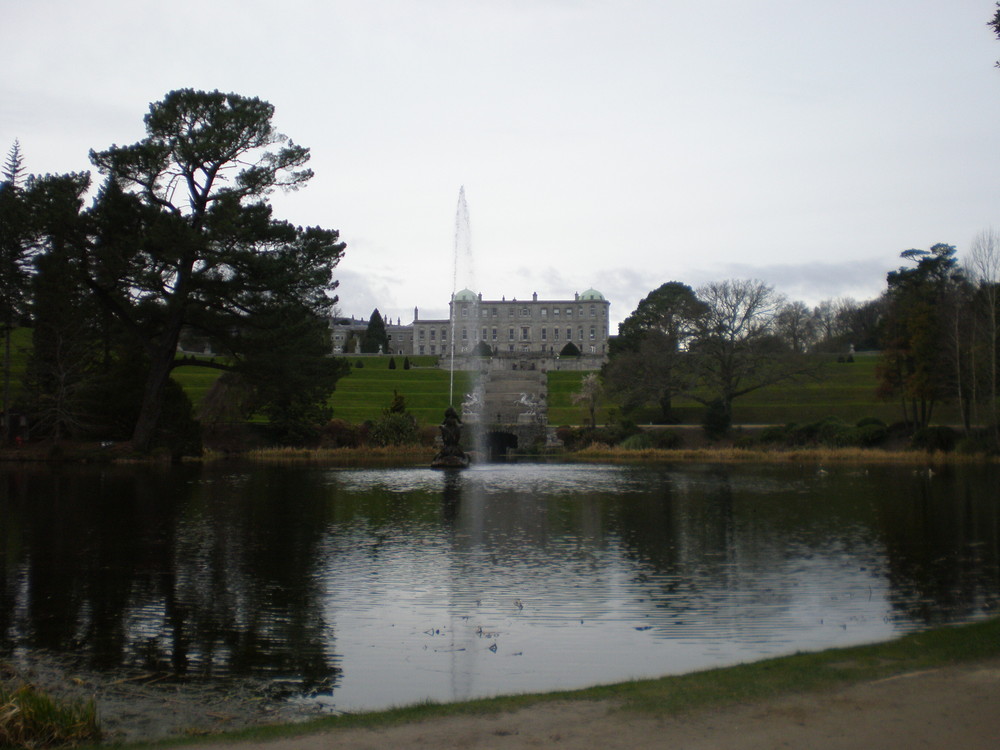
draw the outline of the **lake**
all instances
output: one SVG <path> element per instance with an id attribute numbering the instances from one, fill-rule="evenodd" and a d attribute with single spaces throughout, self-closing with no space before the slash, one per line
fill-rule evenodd
<path id="1" fill-rule="evenodd" d="M 86 668 L 118 674 L 158 672 L 198 680 L 256 680 L 272 694 L 310 710 L 351 711 L 411 703 L 570 688 L 695 670 L 801 651 L 878 641 L 929 626 L 975 620 L 995 613 L 1000 595 L 1000 473 L 997 466 L 952 467 L 933 472 L 911 467 L 783 465 L 617 465 L 525 463 L 479 465 L 459 474 L 420 468 L 338 469 L 210 463 L 171 468 L 138 466 L 2 466 L 0 476 L 0 655 L 51 653 Z"/>

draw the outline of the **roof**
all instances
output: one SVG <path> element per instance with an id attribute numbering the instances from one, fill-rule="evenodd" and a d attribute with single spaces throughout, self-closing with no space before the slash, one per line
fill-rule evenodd
<path id="1" fill-rule="evenodd" d="M 595 289 L 591 288 L 581 294 L 580 299 L 582 301 L 605 301 L 605 298 L 603 294 Z"/>
<path id="2" fill-rule="evenodd" d="M 474 292 L 466 288 L 454 294 L 454 301 L 474 302 L 478 300 L 478 295 Z"/>

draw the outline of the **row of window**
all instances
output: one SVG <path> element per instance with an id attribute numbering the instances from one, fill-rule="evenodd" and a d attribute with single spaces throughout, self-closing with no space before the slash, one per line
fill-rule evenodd
<path id="1" fill-rule="evenodd" d="M 497 307 L 480 307 L 479 317 L 486 318 L 491 317 L 495 318 L 499 316 L 499 311 Z M 566 318 L 573 318 L 573 307 L 562 308 L 558 307 L 551 308 L 552 317 L 559 317 L 564 308 Z M 522 317 L 531 317 L 531 308 L 525 306 L 517 309 L 517 316 Z M 461 317 L 469 317 L 470 311 L 476 309 L 464 304 L 461 308 Z M 597 317 L 598 305 L 589 305 L 589 317 Z M 539 309 L 541 318 L 548 318 L 550 309 L 544 307 Z M 585 317 L 585 308 L 580 305 L 577 309 L 577 317 Z M 515 307 L 508 307 L 508 317 L 515 317 Z M 606 312 L 606 307 L 601 306 L 602 317 Z"/>
<path id="2" fill-rule="evenodd" d="M 482 328 L 482 340 L 498 340 L 498 328 L 488 329 Z M 527 327 L 520 327 L 520 340 L 531 340 L 531 329 Z M 559 340 L 562 329 L 555 327 L 551 329 L 553 340 Z M 597 327 L 591 326 L 589 330 L 589 339 L 594 340 L 597 336 Z M 508 340 L 516 340 L 516 328 L 508 328 Z M 437 336 L 437 329 L 425 329 L 429 331 L 428 337 L 431 341 L 435 341 Z M 540 333 L 541 340 L 548 340 L 549 328 L 541 328 Z M 440 341 L 447 342 L 447 329 L 441 328 L 440 333 Z M 565 340 L 572 340 L 572 328 L 566 327 L 565 332 Z M 461 340 L 468 340 L 469 334 L 467 328 L 462 328 L 461 333 Z M 418 332 L 418 339 L 424 340 L 426 331 L 422 327 Z M 578 331 L 578 339 L 582 341 L 584 337 L 584 328 L 580 327 Z"/>
<path id="3" fill-rule="evenodd" d="M 519 352 L 524 353 L 528 353 L 532 351 L 530 346 L 527 344 L 514 345 L 509 343 L 507 352 L 512 353 Z M 418 345 L 418 354 L 423 355 L 428 353 L 427 349 L 429 348 L 429 355 L 435 355 L 439 353 L 437 345 L 432 344 L 427 347 L 424 345 Z M 589 345 L 589 354 L 596 354 L 597 350 L 596 345 Z M 471 347 L 466 346 L 461 349 L 462 352 L 467 353 L 471 351 Z M 440 353 L 444 354 L 448 351 L 445 346 L 440 346 Z M 553 347 L 549 347 L 548 352 L 552 354 L 557 353 Z M 545 346 L 543 344 L 541 351 L 546 352 Z"/>
<path id="4" fill-rule="evenodd" d="M 497 341 L 499 337 L 497 328 L 488 329 L 483 327 L 481 334 L 483 341 L 489 340 Z M 521 327 L 520 332 L 520 340 L 525 341 L 531 340 L 531 327 Z M 517 329 L 512 327 L 508 329 L 507 341 L 513 341 L 517 339 Z M 553 340 L 558 341 L 563 329 L 554 327 L 551 331 Z M 541 328 L 540 333 L 540 339 L 545 342 L 549 337 L 549 328 Z M 589 330 L 589 337 L 592 341 L 597 338 L 597 328 L 592 326 Z M 469 331 L 463 327 L 461 331 L 461 339 L 466 342 L 469 338 Z M 565 340 L 572 341 L 572 328 L 566 327 L 565 332 Z M 577 337 L 581 342 L 584 338 L 584 328 L 580 326 L 577 330 Z"/>

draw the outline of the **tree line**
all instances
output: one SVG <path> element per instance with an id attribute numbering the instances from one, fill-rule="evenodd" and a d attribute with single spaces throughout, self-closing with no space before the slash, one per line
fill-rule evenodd
<path id="1" fill-rule="evenodd" d="M 958 263 L 955 246 L 938 243 L 928 250 L 910 249 L 900 255 L 909 264 L 887 274 L 886 290 L 877 298 L 862 302 L 846 299 L 826 301 L 811 309 L 801 301 L 790 302 L 760 280 L 730 280 L 708 284 L 697 290 L 673 280 L 650 292 L 619 326 L 619 335 L 611 341 L 609 359 L 602 372 L 603 385 L 629 416 L 642 406 L 657 405 L 662 422 L 672 422 L 672 401 L 681 395 L 706 406 L 705 427 L 720 434 L 731 426 L 733 401 L 758 389 L 798 379 L 822 377 L 820 353 L 837 353 L 843 361 L 852 359 L 854 349 L 880 350 L 875 391 L 882 398 L 899 402 L 901 421 L 914 428 L 926 427 L 933 418 L 935 405 L 957 403 L 966 430 L 988 423 L 995 442 L 997 435 L 997 319 L 1000 284 L 1000 236 L 991 230 L 978 234 L 964 267 Z"/>
<path id="2" fill-rule="evenodd" d="M 175 450 L 198 439 L 190 404 L 169 374 L 181 364 L 225 370 L 206 406 L 220 420 L 264 413 L 277 437 L 293 438 L 329 417 L 326 400 L 348 365 L 329 356 L 328 317 L 336 301 L 333 271 L 345 249 L 336 230 L 295 226 L 274 217 L 267 197 L 276 190 L 296 190 L 310 180 L 309 151 L 275 130 L 272 105 L 254 97 L 182 89 L 151 105 L 144 119 L 146 136 L 136 144 L 90 151 L 90 160 L 103 178 L 91 200 L 92 174 L 27 175 L 17 142 L 5 161 L 0 189 L 0 319 L 5 339 L 4 413 L 10 414 L 10 333 L 17 326 L 30 325 L 33 337 L 21 404 L 37 434 L 127 440 L 140 452 L 164 444 Z M 177 359 L 178 345 L 186 335 L 210 339 L 219 357 Z"/>

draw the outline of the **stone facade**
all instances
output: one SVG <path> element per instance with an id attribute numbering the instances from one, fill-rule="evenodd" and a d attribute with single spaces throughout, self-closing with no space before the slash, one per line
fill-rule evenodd
<path id="1" fill-rule="evenodd" d="M 518 361 L 527 369 L 551 367 L 567 343 L 574 343 L 589 368 L 606 357 L 609 337 L 609 303 L 600 292 L 590 289 L 569 299 L 540 300 L 534 293 L 530 300 L 483 299 L 481 294 L 465 289 L 455 295 L 449 307 L 454 319 L 455 356 L 464 360 L 484 350 L 483 343 L 497 361 L 494 368 L 504 361 L 516 369 Z M 407 325 L 386 323 L 391 353 L 402 355 L 443 355 L 451 353 L 452 320 L 421 320 L 415 308 L 413 324 Z M 357 339 L 364 333 L 368 321 L 340 318 L 333 325 L 333 353 L 354 354 L 344 348 L 352 335 Z"/>
<path id="2" fill-rule="evenodd" d="M 356 348 L 350 345 L 351 340 L 358 346 L 368 326 L 368 321 L 363 319 L 338 317 L 331 320 L 331 341 L 333 354 L 357 354 Z M 412 341 L 413 335 L 413 325 L 400 325 L 398 318 L 395 324 L 388 320 L 384 321 L 389 343 L 389 350 L 385 354 L 402 355 L 413 355 Z"/>
<path id="3" fill-rule="evenodd" d="M 455 355 L 473 354 L 481 342 L 486 344 L 495 356 L 513 357 L 532 354 L 557 355 L 570 341 L 585 355 L 595 355 L 602 358 L 606 355 L 609 333 L 609 303 L 600 292 L 592 289 L 571 299 L 553 300 L 539 300 L 535 293 L 530 300 L 486 300 L 468 289 L 457 293 L 449 306 L 455 322 Z M 449 351 L 450 320 L 420 320 L 415 316 L 413 327 L 413 354 L 440 354 Z"/>

